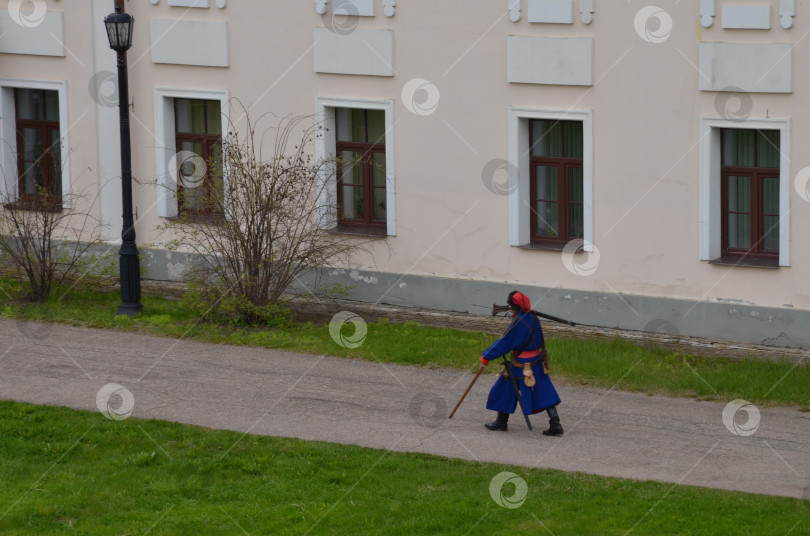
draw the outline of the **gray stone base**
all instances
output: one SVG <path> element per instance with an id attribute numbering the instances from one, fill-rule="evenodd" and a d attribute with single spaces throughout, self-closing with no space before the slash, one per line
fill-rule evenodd
<path id="1" fill-rule="evenodd" d="M 490 315 L 493 303 L 505 305 L 508 292 L 518 290 L 530 296 L 535 310 L 585 325 L 688 336 L 794 348 L 810 348 L 810 311 L 642 296 L 637 295 L 578 291 L 555 288 L 520 286 L 516 284 L 363 271 L 327 269 L 307 278 L 307 288 L 314 289 L 317 278 L 318 288 L 327 288 L 336 283 L 351 287 L 350 298 L 358 301 L 484 315 Z M 307 292 L 302 287 L 297 292 Z"/>
<path id="2" fill-rule="evenodd" d="M 142 265 L 146 270 L 144 278 L 162 281 L 183 281 L 185 273 L 191 262 L 196 256 L 195 254 L 148 248 L 139 248 Z"/>
<path id="3" fill-rule="evenodd" d="M 588 292 L 555 288 L 521 286 L 506 283 L 339 269 L 324 269 L 306 276 L 293 290 L 297 294 L 318 293 L 337 284 L 349 289 L 348 298 L 356 301 L 489 316 L 493 302 L 504 305 L 509 291 L 520 290 L 530 297 L 535 310 L 573 321 L 580 324 L 611 328 L 661 333 L 793 348 L 810 348 L 810 311 L 624 294 Z M 193 255 L 162 250 L 142 248 L 141 253 L 146 272 L 144 278 L 177 281 L 182 280 L 184 271 Z"/>

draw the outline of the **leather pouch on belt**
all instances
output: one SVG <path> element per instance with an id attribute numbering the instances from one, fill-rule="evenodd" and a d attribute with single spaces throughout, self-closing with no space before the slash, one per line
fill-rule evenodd
<path id="1" fill-rule="evenodd" d="M 527 387 L 532 388 L 536 384 L 536 380 L 533 374 L 532 368 L 530 363 L 523 364 L 523 368 L 524 382 Z"/>
<path id="2" fill-rule="evenodd" d="M 548 353 L 544 347 L 540 352 L 539 356 L 542 364 L 544 373 L 548 374 L 550 367 L 550 358 Z"/>

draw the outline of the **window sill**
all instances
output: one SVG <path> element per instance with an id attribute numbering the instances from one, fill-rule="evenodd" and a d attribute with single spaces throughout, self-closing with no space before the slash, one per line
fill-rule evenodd
<path id="1" fill-rule="evenodd" d="M 779 269 L 779 262 L 777 257 L 738 256 L 725 256 L 716 259 L 710 260 L 708 264 L 716 265 L 740 267 L 747 267 L 771 269 Z"/>
<path id="2" fill-rule="evenodd" d="M 562 251 L 565 249 L 566 243 L 531 243 L 515 246 L 520 249 L 528 250 L 549 251 Z M 584 250 L 578 250 L 577 253 L 584 252 Z"/>
<path id="3" fill-rule="evenodd" d="M 339 226 L 327 230 L 328 233 L 336 235 L 342 235 L 357 236 L 361 237 L 383 239 L 387 238 L 387 230 L 384 228 L 368 228 L 344 226 Z"/>

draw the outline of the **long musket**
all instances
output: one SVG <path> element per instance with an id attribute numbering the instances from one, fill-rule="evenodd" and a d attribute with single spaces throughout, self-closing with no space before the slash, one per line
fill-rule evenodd
<path id="1" fill-rule="evenodd" d="M 452 419 L 453 416 L 471 389 L 474 384 L 482 373 L 484 369 L 479 367 L 479 371 L 478 372 L 473 379 L 456 405 L 453 409 L 448 418 L 448 419 Z"/>
<path id="2" fill-rule="evenodd" d="M 531 313 L 538 317 L 543 318 L 565 324 L 571 326 L 577 326 L 578 324 L 571 321 L 536 311 L 532 309 Z M 496 316 L 498 314 L 510 311 L 510 307 L 493 304 L 492 309 L 492 316 Z"/>

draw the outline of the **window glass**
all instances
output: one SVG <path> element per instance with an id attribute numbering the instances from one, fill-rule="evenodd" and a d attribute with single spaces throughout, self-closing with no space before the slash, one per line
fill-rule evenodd
<path id="1" fill-rule="evenodd" d="M 747 176 L 732 176 L 728 178 L 728 211 L 743 212 L 749 213 L 751 209 L 750 204 L 750 178 Z"/>
<path id="2" fill-rule="evenodd" d="M 22 157 L 23 193 L 28 194 L 35 195 L 39 193 L 39 189 L 43 186 L 43 179 L 42 166 L 40 161 L 42 152 L 42 133 L 41 129 L 29 128 L 23 128 L 21 134 L 22 146 Z"/>
<path id="3" fill-rule="evenodd" d="M 386 176 L 385 153 L 374 153 L 372 156 L 372 169 L 374 193 L 374 220 L 379 221 L 386 221 Z"/>
<path id="4" fill-rule="evenodd" d="M 47 91 L 43 90 L 45 101 L 45 119 L 48 121 L 59 121 L 59 115 L 58 92 L 53 90 Z"/>
<path id="5" fill-rule="evenodd" d="M 211 145 L 211 153 L 209 165 L 210 169 L 212 202 L 214 207 L 219 207 L 223 206 L 224 196 L 224 178 L 222 164 L 222 145 L 218 143 Z"/>
<path id="6" fill-rule="evenodd" d="M 537 157 L 568 158 L 583 159 L 583 123 L 579 121 L 539 120 L 532 120 L 531 125 L 531 155 Z"/>
<path id="7" fill-rule="evenodd" d="M 24 162 L 34 164 L 38 161 L 42 153 L 42 131 L 38 128 L 21 128 L 22 147 L 22 153 Z"/>
<path id="8" fill-rule="evenodd" d="M 531 155 L 541 157 L 562 157 L 562 127 L 560 121 L 552 120 L 533 120 L 531 123 Z"/>
<path id="9" fill-rule="evenodd" d="M 384 188 L 374 188 L 374 221 L 386 221 L 386 193 Z"/>
<path id="10" fill-rule="evenodd" d="M 366 120 L 365 111 L 355 109 L 350 112 L 351 128 L 351 139 L 347 141 L 358 142 L 366 142 Z"/>
<path id="11" fill-rule="evenodd" d="M 367 143 L 384 144 L 385 140 L 385 118 L 383 110 L 372 110 L 341 108 L 336 108 L 336 116 L 337 142 Z"/>
<path id="12" fill-rule="evenodd" d="M 222 131 L 222 124 L 221 105 L 220 101 L 211 100 L 205 101 L 206 113 L 206 133 L 213 135 L 221 135 Z"/>
<path id="13" fill-rule="evenodd" d="M 569 167 L 568 193 L 569 197 L 568 198 L 569 202 L 576 203 L 583 203 L 583 168 L 579 167 Z"/>
<path id="14" fill-rule="evenodd" d="M 751 129 L 722 129 L 723 145 L 723 166 L 730 166 L 751 167 L 755 166 L 755 147 L 756 131 Z"/>
<path id="15" fill-rule="evenodd" d="M 62 193 L 61 182 L 61 166 L 62 162 L 61 147 L 60 130 L 53 129 L 50 131 L 51 151 L 52 156 L 51 161 L 52 192 L 56 197 L 61 197 Z"/>
<path id="16" fill-rule="evenodd" d="M 778 177 L 764 177 L 763 180 L 762 194 L 763 200 L 763 213 L 768 214 L 774 214 L 778 215 L 779 211 L 779 181 Z"/>
<path id="17" fill-rule="evenodd" d="M 41 129 L 37 128 L 23 128 L 21 133 L 23 162 L 24 192 L 26 194 L 37 195 L 41 193 L 40 189 L 45 186 L 43 173 L 45 161 L 43 157 L 43 133 Z"/>
<path id="18" fill-rule="evenodd" d="M 50 121 L 59 122 L 59 101 L 58 92 L 54 90 L 45 90 L 25 88 L 18 88 L 14 90 L 17 119 L 22 120 Z"/>
<path id="19" fill-rule="evenodd" d="M 744 214 L 728 213 L 728 247 L 736 249 L 748 249 L 751 245 L 751 219 L 749 214 Z"/>
<path id="20" fill-rule="evenodd" d="M 580 121 L 563 121 L 563 133 L 564 137 L 563 144 L 563 157 L 570 158 L 583 159 L 583 123 Z"/>
<path id="21" fill-rule="evenodd" d="M 571 238 L 583 238 L 584 234 L 584 216 L 583 193 L 583 168 L 579 167 L 569 167 L 568 190 L 568 198 L 569 206 L 568 210 L 569 226 L 568 233 Z"/>
<path id="22" fill-rule="evenodd" d="M 572 238 L 584 238 L 584 206 L 581 204 L 569 204 L 569 236 Z"/>
<path id="23" fill-rule="evenodd" d="M 342 187 L 343 209 L 343 217 L 347 219 L 364 219 L 363 200 L 363 191 L 362 187 L 344 183 Z"/>
<path id="24" fill-rule="evenodd" d="M 353 151 L 342 151 L 340 156 L 341 160 L 340 171 L 340 176 L 342 200 L 343 208 L 342 213 L 342 217 L 348 219 L 360 219 L 364 217 L 363 174 L 363 166 L 361 160 L 361 153 Z"/>
<path id="25" fill-rule="evenodd" d="M 386 174 L 385 153 L 374 153 L 372 156 L 372 162 L 373 170 L 372 168 L 373 182 L 375 187 L 386 187 Z"/>
<path id="26" fill-rule="evenodd" d="M 362 166 L 360 162 L 360 153 L 352 151 L 341 151 L 341 181 L 345 184 L 353 184 L 362 185 Z"/>
<path id="27" fill-rule="evenodd" d="M 762 246 L 764 251 L 773 251 L 775 252 L 779 250 L 779 217 L 776 215 L 769 216 L 763 216 L 763 230 L 764 230 Z"/>
<path id="28" fill-rule="evenodd" d="M 559 205 L 555 202 L 541 202 L 537 202 L 536 217 L 536 234 L 539 236 L 554 237 L 559 235 Z"/>
<path id="29" fill-rule="evenodd" d="M 27 89 L 15 89 L 15 98 L 17 119 L 26 120 L 45 120 L 45 98 L 41 90 Z"/>
<path id="30" fill-rule="evenodd" d="M 780 154 L 780 132 L 777 130 L 762 130 L 757 132 L 757 167 L 766 168 L 779 168 Z"/>
<path id="31" fill-rule="evenodd" d="M 728 207 L 728 247 L 736 249 L 748 249 L 751 245 L 751 193 L 750 189 L 751 183 L 751 178 L 747 176 L 729 176 L 727 185 Z"/>
<path id="32" fill-rule="evenodd" d="M 337 108 L 335 111 L 336 133 L 337 141 L 342 142 L 348 142 L 352 141 L 351 120 L 352 109 L 344 108 Z"/>
<path id="33" fill-rule="evenodd" d="M 203 183 L 204 177 L 200 175 L 200 171 L 196 167 L 196 159 L 189 159 L 180 163 L 179 173 L 181 192 L 182 190 L 181 199 L 183 208 L 187 210 L 196 211 L 203 211 L 205 208 L 205 201 Z M 198 155 L 203 155 L 203 144 L 198 142 L 190 142 L 186 141 L 180 143 L 178 147 L 180 151 L 188 151 Z"/>
<path id="34" fill-rule="evenodd" d="M 367 142 L 375 144 L 384 144 L 385 140 L 385 116 L 383 110 L 367 110 L 368 118 L 368 137 Z"/>
<path id="35" fill-rule="evenodd" d="M 763 214 L 762 222 L 763 236 L 762 250 L 771 251 L 778 251 L 779 245 L 779 181 L 778 177 L 765 177 L 762 182 Z"/>
<path id="36" fill-rule="evenodd" d="M 175 112 L 177 132 L 195 134 L 206 134 L 206 125 L 205 116 L 206 106 L 205 101 L 186 99 L 175 99 Z"/>
<path id="37" fill-rule="evenodd" d="M 546 200 L 557 201 L 559 193 L 558 190 L 558 168 L 555 166 L 535 166 L 535 190 L 537 199 Z"/>

